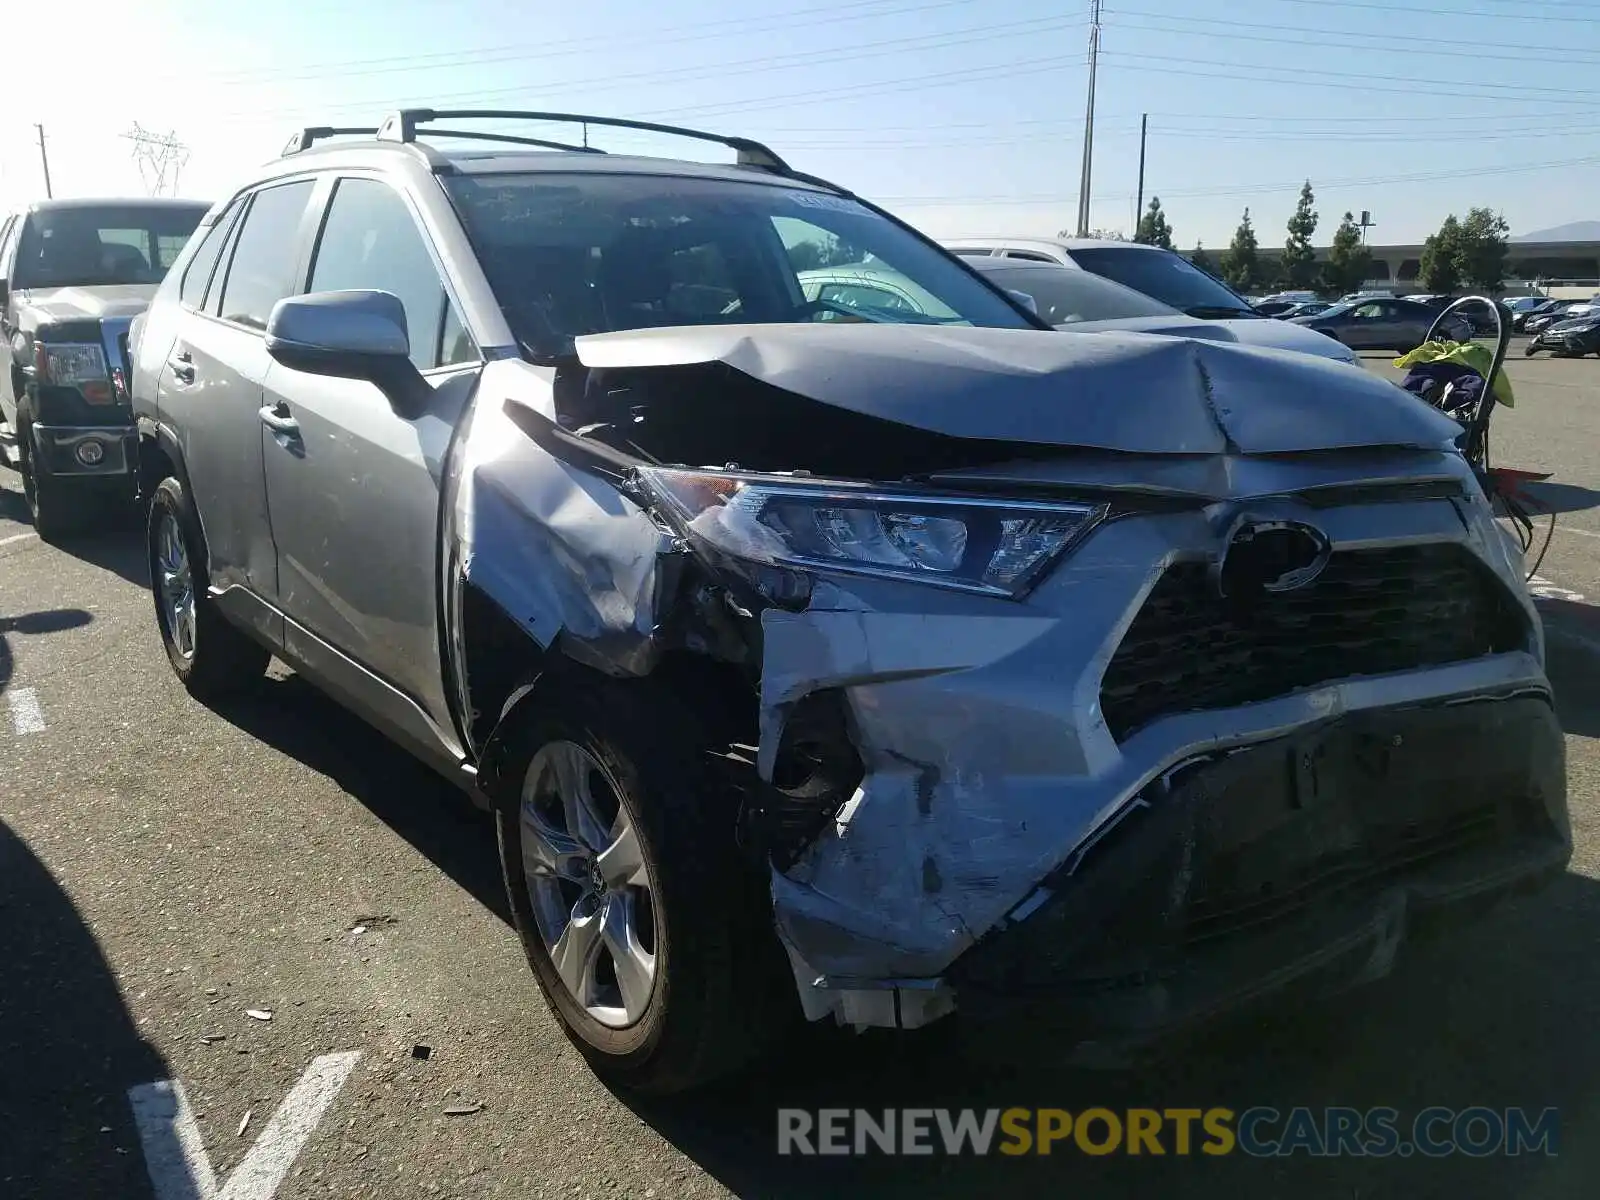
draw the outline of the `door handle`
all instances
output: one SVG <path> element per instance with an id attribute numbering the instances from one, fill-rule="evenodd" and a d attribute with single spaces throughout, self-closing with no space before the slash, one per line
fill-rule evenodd
<path id="1" fill-rule="evenodd" d="M 277 405 L 275 406 L 263 406 L 258 411 L 258 416 L 263 424 L 276 433 L 298 440 L 300 433 L 298 422 L 288 412 L 286 406 Z"/>
<path id="2" fill-rule="evenodd" d="M 196 373 L 191 354 L 185 350 L 181 350 L 170 359 L 168 365 L 175 379 L 184 384 L 194 383 Z"/>

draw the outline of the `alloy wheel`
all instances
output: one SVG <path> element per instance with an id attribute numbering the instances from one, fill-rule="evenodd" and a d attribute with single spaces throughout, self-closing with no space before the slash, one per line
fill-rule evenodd
<path id="1" fill-rule="evenodd" d="M 195 650 L 196 615 L 192 573 L 183 537 L 175 516 L 169 512 L 163 514 L 156 537 L 156 557 L 157 585 L 167 631 L 179 655 L 186 660 L 193 658 Z"/>
<path id="2" fill-rule="evenodd" d="M 654 884 L 636 829 L 614 777 L 589 750 L 571 741 L 553 741 L 538 749 L 523 782 L 520 811 L 520 847 L 530 903 L 538 931 L 563 986 L 594 1020 L 613 1029 L 637 1024 L 648 1009 L 657 980 L 657 911 Z"/>

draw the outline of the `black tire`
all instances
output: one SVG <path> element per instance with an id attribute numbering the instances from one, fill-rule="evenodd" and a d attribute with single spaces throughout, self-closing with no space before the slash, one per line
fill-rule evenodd
<path id="1" fill-rule="evenodd" d="M 211 700 L 248 688 L 262 677 L 271 658 L 269 650 L 227 621 L 209 596 L 205 553 L 198 520 L 181 482 L 169 477 L 161 482 L 152 495 L 146 533 L 147 557 L 158 630 L 173 670 L 190 694 L 201 700 Z M 163 597 L 163 582 L 158 543 L 168 516 L 174 521 L 187 559 L 194 610 L 193 652 L 185 654 L 177 644 Z"/>
<path id="2" fill-rule="evenodd" d="M 775 1044 L 799 1012 L 791 976 L 772 924 L 766 881 L 736 850 L 736 799 L 710 757 L 718 738 L 682 697 L 656 680 L 619 681 L 575 672 L 557 683 L 522 719 L 509 744 L 495 806 L 499 850 L 509 905 L 533 974 L 569 1039 L 604 1081 L 623 1090 L 659 1095 L 687 1091 L 739 1070 Z M 521 853 L 521 788 L 537 749 L 555 741 L 569 741 L 591 753 L 607 773 L 637 832 L 655 896 L 653 938 L 658 971 L 648 1005 L 636 1023 L 620 1029 L 597 1021 L 561 981 L 534 916 Z"/>
<path id="3" fill-rule="evenodd" d="M 35 530 L 41 540 L 50 544 L 58 544 L 83 530 L 103 506 L 95 502 L 99 498 L 82 495 L 68 483 L 46 472 L 42 474 L 35 469 L 30 448 L 31 430 L 26 424 L 19 428 L 18 442 L 21 456 L 20 471 L 24 495 Z"/>
<path id="4" fill-rule="evenodd" d="M 1524 347 L 1524 357 L 1532 357 L 1536 353 L 1538 348 L 1530 342 L 1529 344 Z"/>

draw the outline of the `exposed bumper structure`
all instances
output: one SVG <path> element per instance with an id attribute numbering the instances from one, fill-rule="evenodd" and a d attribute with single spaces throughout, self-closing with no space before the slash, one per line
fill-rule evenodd
<path id="1" fill-rule="evenodd" d="M 806 613 L 765 613 L 764 748 L 798 698 L 818 688 L 842 693 L 867 772 L 859 790 L 791 868 L 772 871 L 775 913 L 808 1013 L 863 1025 L 917 1026 L 958 1006 L 970 1012 L 1044 992 L 1082 1018 L 1086 1037 L 1109 1020 L 1111 1037 L 1145 1037 L 1320 972 L 1345 983 L 1382 974 L 1413 920 L 1550 876 L 1569 856 L 1562 743 L 1542 667 L 1542 635 L 1503 540 L 1476 501 L 1439 500 L 1346 506 L 1314 513 L 1332 546 L 1320 579 L 1240 613 L 1217 603 L 1206 565 L 1241 512 L 1297 512 L 1262 501 L 1107 523 L 1021 606 L 891 587 L 819 593 Z M 1252 881 L 1262 896 L 1221 896 Z"/>

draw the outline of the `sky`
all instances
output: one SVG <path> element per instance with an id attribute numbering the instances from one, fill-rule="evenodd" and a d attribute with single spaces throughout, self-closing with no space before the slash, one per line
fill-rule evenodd
<path id="1" fill-rule="evenodd" d="M 127 135 L 137 127 L 186 146 L 176 192 L 210 200 L 229 193 L 304 124 L 375 124 L 397 106 L 534 108 L 652 119 L 763 139 L 798 168 L 831 179 L 889 208 L 934 236 L 1051 236 L 1077 222 L 1091 0 L 652 0 L 506 3 L 501 0 L 282 0 L 249 8 L 201 0 L 79 0 L 70 23 L 95 35 L 76 39 L 65 28 L 8 62 L 6 99 L 0 106 L 0 206 L 44 196 L 36 123 L 42 124 L 56 196 L 146 194 L 155 178 Z M 1103 0 L 1090 224 L 1132 233 L 1142 113 L 1148 115 L 1145 197 L 1160 196 L 1179 248 L 1226 246 L 1247 205 L 1263 245 L 1280 245 L 1303 180 L 1312 180 L 1325 244 L 1344 211 L 1371 210 L 1375 244 L 1420 242 L 1449 213 L 1484 205 L 1503 212 L 1515 235 L 1600 214 L 1600 0 Z M 595 135 L 595 144 L 623 151 L 717 155 L 646 135 Z"/>

